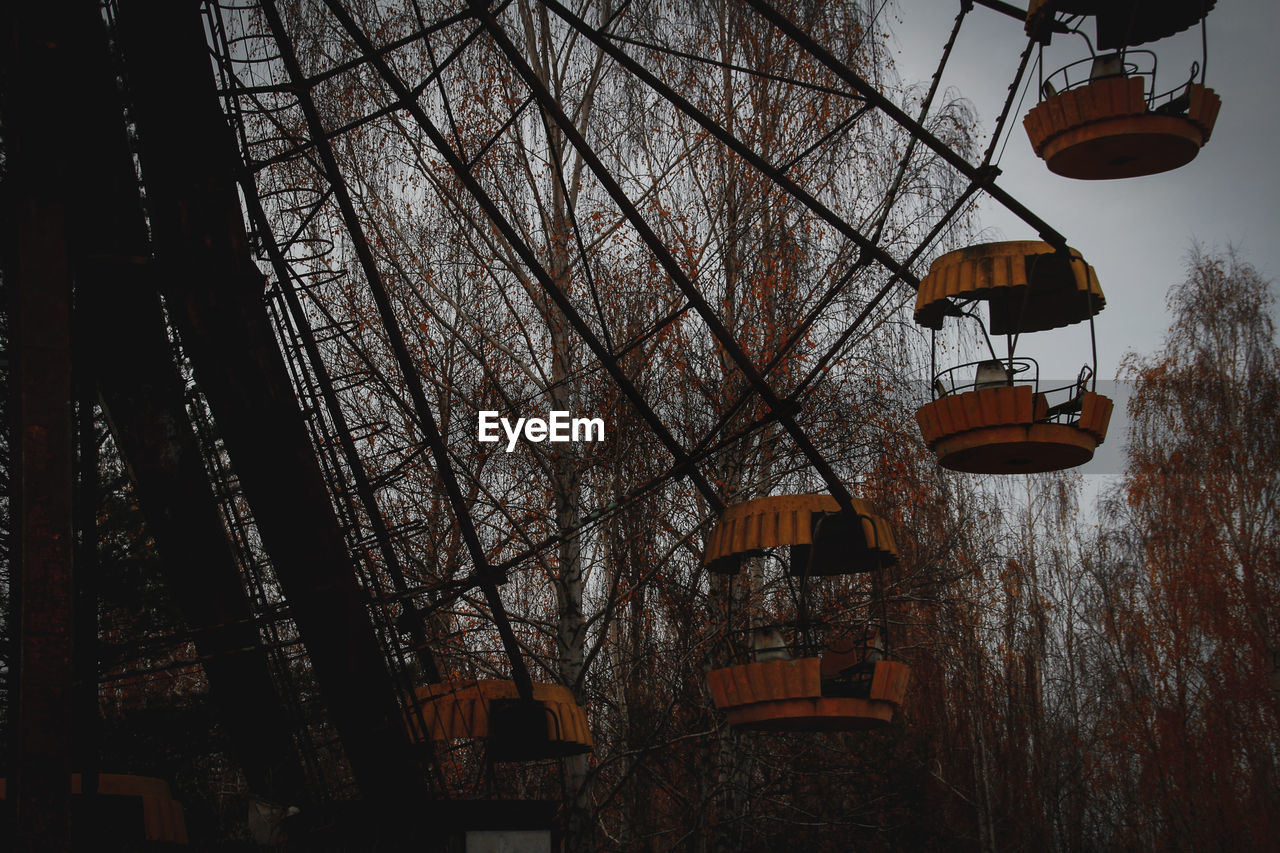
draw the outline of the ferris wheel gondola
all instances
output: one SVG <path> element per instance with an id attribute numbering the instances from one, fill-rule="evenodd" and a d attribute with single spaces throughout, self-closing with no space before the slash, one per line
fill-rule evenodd
<path id="1" fill-rule="evenodd" d="M 1047 44 L 1052 32 L 1064 30 L 1083 37 L 1091 54 L 1040 78 L 1040 102 L 1024 117 L 1024 126 L 1035 151 L 1054 173 L 1070 178 L 1092 180 L 1127 178 L 1166 172 L 1191 162 L 1210 138 L 1222 102 L 1218 95 L 1204 84 L 1205 56 L 1191 66 L 1189 74 L 1163 93 L 1157 85 L 1156 53 L 1136 46 L 1175 34 L 1205 20 L 1214 0 L 1180 0 L 1173 2 L 1074 0 L 1043 0 L 1031 3 L 1026 26 L 1031 37 Z M 1077 15 L 1095 18 L 1097 50 L 1076 22 Z M 1202 51 L 1207 54 L 1207 42 L 1202 36 Z M 1064 14 L 1068 25 L 1054 16 Z"/>
<path id="2" fill-rule="evenodd" d="M 888 726 L 904 699 L 910 672 L 908 665 L 888 659 L 883 622 L 829 625 L 821 642 L 814 641 L 807 610 L 808 577 L 876 573 L 897 562 L 897 549 L 886 520 L 875 514 L 868 502 L 853 498 L 854 519 L 847 516 L 834 497 L 820 493 L 759 498 L 726 508 L 711 536 L 703 563 L 710 571 L 737 573 L 745 556 L 762 556 L 774 548 L 788 547 L 787 574 L 801 578 L 798 600 L 800 642 L 787 643 L 775 626 L 752 627 L 751 659 L 708 671 L 707 684 L 715 707 L 725 712 L 728 724 L 737 729 L 769 731 L 852 731 Z"/>
<path id="3" fill-rule="evenodd" d="M 421 728 L 410 719 L 409 726 L 416 738 L 436 741 L 485 740 L 489 759 L 494 762 L 521 762 L 560 758 L 591 752 L 593 742 L 585 711 L 575 700 L 567 687 L 548 683 L 533 683 L 531 700 L 521 699 L 514 681 L 499 679 L 445 681 L 418 688 L 416 695 L 421 715 Z"/>
<path id="4" fill-rule="evenodd" d="M 1086 463 L 1105 438 L 1112 408 L 1111 399 L 1096 393 L 1096 363 L 1085 364 L 1074 383 L 1054 388 L 1041 388 L 1037 362 L 1014 354 L 1019 336 L 1092 320 L 1106 303 L 1094 271 L 1074 249 L 1057 252 L 1049 244 L 1033 241 L 1012 241 L 967 247 L 939 257 L 921 283 L 915 310 L 916 323 L 940 331 L 948 310 L 978 321 L 991 357 L 934 372 L 932 383 L 934 399 L 915 413 L 924 439 L 944 468 L 973 473 L 1034 473 L 1066 469 Z M 1008 344 L 1005 357 L 998 356 L 989 336 L 1004 335 Z M 969 305 L 986 302 L 990 319 L 986 324 Z M 973 380 L 960 372 L 973 368 Z"/>

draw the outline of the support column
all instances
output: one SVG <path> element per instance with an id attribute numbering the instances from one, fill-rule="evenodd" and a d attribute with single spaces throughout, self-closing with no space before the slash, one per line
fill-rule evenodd
<path id="1" fill-rule="evenodd" d="M 365 602 L 266 311 L 263 293 L 264 277 L 251 258 L 235 184 L 236 156 L 233 138 L 220 112 L 197 5 L 189 0 L 122 0 L 120 30 L 142 144 L 141 159 L 150 202 L 152 233 L 165 299 L 229 451 L 314 668 L 321 695 L 339 733 L 359 787 L 388 834 L 400 831 L 427 792 L 422 773 L 413 760 L 406 729 Z"/>
<path id="2" fill-rule="evenodd" d="M 211 705 L 229 739 L 231 758 L 241 767 L 252 794 L 282 805 L 298 804 L 305 791 L 300 761 L 293 747 L 291 725 L 278 694 L 232 548 L 228 540 L 185 406 L 183 383 L 173 357 L 151 265 L 146 224 L 102 20 L 96 0 L 78 0 L 72 19 L 76 51 L 84 63 L 85 76 L 66 108 L 77 117 L 81 136 L 95 140 L 65 166 L 76 192 L 69 202 L 76 265 L 77 329 L 84 330 L 76 364 L 86 378 L 96 382 L 105 413 L 138 496 L 148 529 L 156 541 L 164 586 L 180 608 L 209 681 Z"/>

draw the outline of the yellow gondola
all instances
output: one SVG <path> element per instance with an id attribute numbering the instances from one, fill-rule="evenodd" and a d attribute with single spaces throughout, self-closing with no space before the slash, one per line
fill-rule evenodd
<path id="1" fill-rule="evenodd" d="M 1214 4 L 1210 0 L 1032 0 L 1027 17 L 1027 32 L 1045 44 L 1053 31 L 1074 32 L 1087 39 L 1078 27 L 1063 29 L 1072 20 L 1058 20 L 1057 14 L 1094 16 L 1097 29 L 1097 47 L 1089 43 L 1089 56 L 1045 76 L 1040 85 L 1041 101 L 1024 117 L 1024 126 L 1035 151 L 1054 173 L 1074 179 L 1093 180 L 1119 179 L 1155 174 L 1178 168 L 1192 161 L 1210 138 L 1221 104 L 1219 96 L 1204 84 L 1203 59 L 1191 66 L 1190 74 L 1173 89 L 1162 93 L 1156 88 L 1156 54 L 1149 50 L 1134 50 L 1136 45 L 1170 36 L 1202 21 Z"/>
<path id="2" fill-rule="evenodd" d="M 846 519 L 834 497 L 822 493 L 757 498 L 727 508 L 711 535 L 704 557 L 704 565 L 709 571 L 729 574 L 739 572 L 743 558 L 760 555 L 770 547 L 791 546 L 790 570 L 794 574 L 825 575 L 868 572 L 897 562 L 897 548 L 888 524 L 872 511 L 870 504 L 860 499 L 852 499 L 857 519 Z"/>
<path id="3" fill-rule="evenodd" d="M 773 731 L 849 731 L 880 727 L 890 723 L 905 694 L 909 671 L 907 665 L 885 659 L 884 634 L 878 627 L 864 633 L 860 643 L 838 632 L 823 645 L 813 641 L 805 602 L 810 578 L 880 571 L 897 562 L 898 553 L 889 524 L 865 501 L 853 498 L 854 517 L 848 518 L 834 497 L 820 493 L 759 498 L 726 508 L 710 538 L 703 563 L 712 571 L 738 572 L 745 557 L 762 555 L 772 547 L 790 548 L 789 574 L 800 577 L 797 602 L 800 633 L 806 637 L 796 658 L 778 628 L 761 625 L 751 627 L 750 660 L 708 671 L 708 686 L 714 705 L 725 712 L 728 724 L 736 728 Z"/>
<path id="4" fill-rule="evenodd" d="M 946 369 L 932 378 L 935 398 L 915 413 L 923 438 L 944 468 L 975 473 L 1032 473 L 1065 469 L 1086 463 L 1105 438 L 1113 403 L 1093 389 L 1094 368 L 1087 365 L 1073 384 L 1041 391 L 1038 375 L 1023 379 L 1020 375 L 1036 366 L 1033 359 L 1015 358 L 1011 350 L 1005 360 L 995 357 Z M 983 244 L 951 252 L 937 259 L 920 285 L 915 313 L 917 323 L 938 330 L 948 312 L 959 313 L 956 305 L 982 301 L 988 304 L 990 333 L 1006 335 L 1012 344 L 1020 335 L 1089 321 L 1106 305 L 1096 275 L 1075 249 L 1057 253 L 1050 245 L 1032 240 Z M 973 382 L 954 380 L 957 370 L 975 366 Z"/>
<path id="5" fill-rule="evenodd" d="M 590 752 L 593 745 L 586 714 L 566 687 L 554 684 L 534 683 L 531 703 L 521 701 L 514 682 L 499 678 L 442 682 L 418 688 L 416 694 L 421 712 L 421 722 L 411 719 L 408 724 L 414 737 L 442 741 L 458 739 L 486 739 L 489 744 L 489 757 L 495 761 L 528 761 L 563 757 Z"/>

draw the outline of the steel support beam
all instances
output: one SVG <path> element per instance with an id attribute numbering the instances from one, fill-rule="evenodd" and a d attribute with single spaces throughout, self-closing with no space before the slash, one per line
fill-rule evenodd
<path id="1" fill-rule="evenodd" d="M 423 775 L 413 760 L 406 729 L 356 574 L 272 331 L 263 296 L 264 277 L 251 258 L 237 191 L 234 141 L 219 108 L 198 7 L 192 0 L 123 0 L 118 24 L 142 145 L 141 158 L 150 207 L 153 242 L 166 303 L 212 409 L 312 663 L 322 699 L 338 731 L 362 795 L 383 818 L 371 831 L 399 837 L 427 794 Z"/>
<path id="2" fill-rule="evenodd" d="M 823 480 L 843 510 L 853 515 L 852 496 L 845 485 L 794 418 L 792 405 L 778 396 L 687 274 L 671 252 L 649 225 L 558 102 L 538 77 L 485 6 L 484 0 L 472 0 L 472 7 L 485 23 L 496 46 L 501 50 L 535 96 L 543 110 L 565 135 L 604 189 L 721 346 Z"/>
<path id="3" fill-rule="evenodd" d="M 985 192 L 1036 231 L 1044 241 L 1058 249 L 1065 249 L 1065 238 L 1007 192 L 994 183 L 995 173 L 990 166 L 976 168 L 886 97 L 875 87 L 838 59 L 766 0 L 746 0 L 758 14 L 790 38 L 892 119 L 972 182 L 981 186 Z"/>
<path id="4" fill-rule="evenodd" d="M 1025 22 L 1028 11 L 1001 0 L 961 0 L 962 4 L 967 3 L 971 4 L 975 3 L 1018 20 Z"/>
<path id="5" fill-rule="evenodd" d="M 474 566 L 482 580 L 481 589 L 511 665 L 513 679 L 522 699 L 532 701 L 532 681 L 517 638 L 500 598 L 497 575 L 492 571 L 449 456 L 445 440 L 436 423 L 419 371 L 410 354 L 399 322 L 330 143 L 308 88 L 301 84 L 302 74 L 292 43 L 273 1 L 267 0 L 262 7 L 281 53 L 281 58 L 291 78 L 300 83 L 297 96 L 330 186 L 388 338 L 395 360 L 412 401 L 417 424 L 430 449 L 460 532 Z M 379 67 L 386 62 L 379 56 L 371 59 Z"/>
<path id="6" fill-rule="evenodd" d="M 564 22 L 581 34 L 647 86 L 700 125 L 710 134 L 757 170 L 856 245 L 866 258 L 872 259 L 899 276 L 902 281 L 913 288 L 918 288 L 919 279 L 852 225 L 785 174 L 785 170 L 775 166 L 764 157 L 630 56 L 615 44 L 608 33 L 594 27 L 556 0 L 545 0 L 545 5 Z M 484 10 L 484 4 L 473 2 L 478 14 L 493 15 Z M 880 104 L 867 97 L 867 103 Z"/>
<path id="7" fill-rule="evenodd" d="M 238 567 L 220 520 L 194 431 L 185 412 L 183 383 L 174 362 L 159 298 L 144 261 L 148 251 L 146 226 L 102 20 L 95 0 L 79 0 L 73 14 L 77 52 L 84 63 L 85 76 L 65 108 L 77 117 L 81 134 L 97 141 L 64 165 L 76 191 L 68 205 L 76 268 L 77 366 L 82 382 L 97 384 L 103 406 L 159 550 L 162 581 L 181 609 L 210 683 L 211 702 L 230 739 L 232 752 L 254 794 L 281 803 L 295 803 L 303 792 L 303 775 L 292 745 L 289 722 L 275 688 Z M 83 671 L 96 699 L 97 670 L 85 660 Z M 87 452 L 82 454 L 82 465 L 92 464 Z M 91 645 L 81 644 L 84 658 Z"/>
<path id="8" fill-rule="evenodd" d="M 99 388 L 104 409 L 138 495 L 148 530 L 156 541 L 164 584 L 181 609 L 209 681 L 212 704 L 231 741 L 231 751 L 254 794 L 282 804 L 295 804 L 305 791 L 300 763 L 292 747 L 291 726 L 276 689 L 235 558 L 223 527 L 192 427 L 184 411 L 182 382 L 172 358 L 158 295 L 146 289 L 146 270 L 123 265 L 100 266 L 84 278 L 85 290 L 92 287 L 98 322 L 94 337 L 99 358 Z"/>
<path id="9" fill-rule="evenodd" d="M 593 332 L 540 261 L 534 251 L 500 210 L 444 136 L 417 103 L 409 99 L 407 87 L 386 62 L 378 57 L 376 47 L 351 16 L 334 0 L 325 0 L 327 6 L 397 96 L 407 104 L 406 108 L 450 166 L 459 179 L 565 317 L 638 413 L 676 460 L 679 472 L 689 477 L 718 515 L 724 505 L 719 495 L 697 468 L 689 454 L 678 442 L 619 364 L 619 360 Z"/>

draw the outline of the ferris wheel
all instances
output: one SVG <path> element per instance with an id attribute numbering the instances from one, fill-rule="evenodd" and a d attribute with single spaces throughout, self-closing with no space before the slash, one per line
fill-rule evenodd
<path id="1" fill-rule="evenodd" d="M 913 411 L 923 440 L 944 468 L 986 475 L 1060 470 L 1086 463 L 1106 436 L 1112 402 L 1096 391 L 1096 346 L 1072 384 L 1042 388 L 1035 359 L 1016 351 L 1022 335 L 1088 323 L 1106 306 L 1097 272 L 1001 182 L 996 153 L 1032 73 L 1039 101 L 1022 120 L 1032 147 L 1055 174 L 1092 181 L 1152 174 L 1186 165 L 1209 139 L 1220 103 L 1198 63 L 1176 87 L 1158 93 L 1150 43 L 1203 23 L 1214 3 L 961 2 L 930 86 L 910 100 L 894 97 L 881 73 L 877 4 L 832 3 L 818 16 L 766 0 L 677 9 L 657 1 L 575 6 L 554 1 L 392 3 L 118 0 L 65 17 L 23 12 L 13 67 L 46 72 L 6 117 L 10 173 L 66 170 L 53 207 L 66 213 L 65 245 L 32 256 L 72 292 L 90 340 L 119 337 L 107 355 L 75 350 L 76 370 L 91 370 L 146 512 L 164 505 L 153 535 L 171 574 L 250 783 L 332 801 L 354 789 L 388 822 L 424 798 L 481 788 L 494 766 L 582 759 L 595 745 L 584 695 L 591 583 L 582 567 L 641 541 L 650 552 L 699 552 L 680 569 L 722 606 L 707 691 L 731 728 L 845 732 L 888 726 L 909 693 L 910 667 L 895 655 L 886 579 L 901 555 L 870 466 L 854 451 L 879 405 Z M 980 151 L 935 96 L 961 27 L 1004 15 L 1024 20 L 1026 44 L 986 149 Z M 927 402 L 883 387 L 878 402 L 846 398 L 886 369 L 863 355 L 907 299 L 932 340 Z M 1002 204 L 1039 239 L 958 246 L 976 199 Z M 959 365 L 940 365 L 939 330 L 973 330 L 985 354 Z M 1048 75 L 1037 57 L 1049 39 L 1080 39 L 1088 56 Z M 15 352 L 36 346 L 22 330 L 69 326 L 57 313 L 10 320 Z M 75 45 L 74 60 L 44 55 L 38 44 Z M 607 532 L 624 520 L 641 528 L 625 541 Z M 68 160 L 71 137 L 99 142 Z M 507 425 L 486 437 L 482 411 Z M 58 215 L 25 227 L 60 230 Z M 49 120 L 51 103 L 76 113 Z"/>

